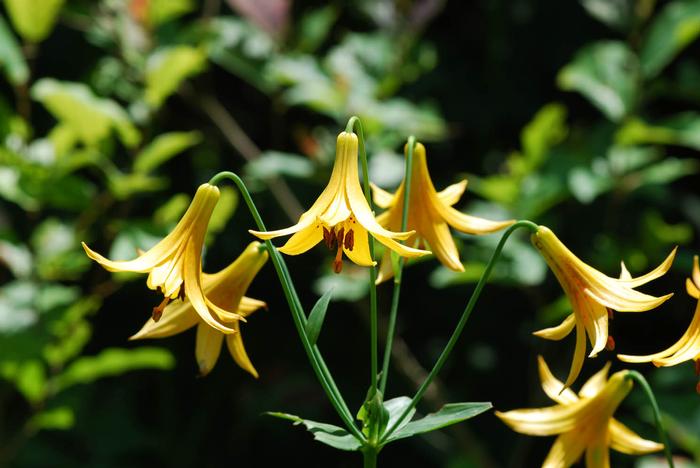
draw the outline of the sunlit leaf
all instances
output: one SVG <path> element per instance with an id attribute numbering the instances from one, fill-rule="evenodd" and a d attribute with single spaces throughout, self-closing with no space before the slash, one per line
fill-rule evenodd
<path id="1" fill-rule="evenodd" d="M 5 6 L 9 14 L 11 20 L 14 27 L 24 39 L 30 42 L 39 42 L 46 38 L 51 32 L 56 21 L 64 0 L 4 0 Z"/>
<path id="2" fill-rule="evenodd" d="M 235 212 L 238 205 L 239 198 L 237 190 L 229 186 L 220 187 L 220 196 L 215 208 L 210 219 L 207 231 L 208 236 L 215 235 L 224 229 Z"/>
<path id="3" fill-rule="evenodd" d="M 491 409 L 493 404 L 487 402 L 477 402 L 473 403 L 451 403 L 444 406 L 437 412 L 428 414 L 423 418 L 412 421 L 391 435 L 386 441 L 389 442 L 400 439 L 414 436 L 414 435 L 432 431 L 467 420 Z"/>
<path id="4" fill-rule="evenodd" d="M 197 144 L 201 141 L 201 137 L 200 133 L 196 131 L 190 132 L 172 132 L 159 135 L 155 138 L 142 150 L 136 155 L 133 166 L 135 171 L 145 173 L 150 172 L 187 149 Z"/>
<path id="5" fill-rule="evenodd" d="M 147 22 L 153 26 L 157 26 L 182 16 L 194 10 L 196 5 L 194 0 L 149 0 L 147 3 L 148 7 Z"/>
<path id="6" fill-rule="evenodd" d="M 26 278 L 32 272 L 32 255 L 28 248 L 22 244 L 15 244 L 5 240 L 0 239 L 0 263 L 5 264 L 16 278 Z"/>
<path id="7" fill-rule="evenodd" d="M 255 178 L 259 180 L 263 180 L 278 176 L 287 176 L 301 178 L 311 177 L 315 170 L 315 166 L 313 162 L 307 158 L 299 155 L 274 151 L 268 151 L 263 153 L 256 159 L 246 164 L 244 169 L 247 176 Z"/>
<path id="8" fill-rule="evenodd" d="M 140 141 L 140 134 L 131 122 L 127 113 L 115 102 L 109 99 L 97 97 L 88 87 L 81 83 L 63 82 L 48 78 L 42 78 L 35 83 L 31 90 L 32 97 L 43 104 L 56 118 L 64 124 L 70 126 L 83 142 L 87 145 L 94 145 L 107 138 L 114 129 L 124 144 L 129 147 L 135 146 Z"/>
<path id="9" fill-rule="evenodd" d="M 581 0 L 582 4 L 588 13 L 592 16 L 613 29 L 624 31 L 629 27 L 634 16 L 634 0 Z"/>
<path id="10" fill-rule="evenodd" d="M 23 396 L 28 401 L 33 404 L 40 402 L 44 397 L 46 390 L 46 372 L 41 362 L 37 360 L 32 360 L 23 362 L 16 362 L 10 361 L 0 362 L 0 377 L 13 382 L 17 389 Z"/>
<path id="11" fill-rule="evenodd" d="M 75 422 L 75 415 L 72 409 L 67 406 L 61 406 L 55 408 L 45 409 L 34 416 L 32 418 L 29 422 L 29 426 L 39 430 L 43 429 L 52 430 L 66 430 L 72 428 Z"/>
<path id="12" fill-rule="evenodd" d="M 176 362 L 170 352 L 162 348 L 146 347 L 131 349 L 109 348 L 94 356 L 81 357 L 70 364 L 63 373 L 57 376 L 56 381 L 57 391 L 61 391 L 74 385 L 90 383 L 101 378 L 117 376 L 129 371 L 145 369 L 157 369 L 164 370 L 171 369 Z"/>
<path id="13" fill-rule="evenodd" d="M 322 295 L 318 300 L 310 312 L 306 326 L 306 333 L 311 343 L 315 344 L 322 328 L 328 306 L 332 296 L 333 291 L 331 288 Z"/>
<path id="14" fill-rule="evenodd" d="M 573 61 L 561 69 L 557 77 L 557 83 L 563 90 L 576 91 L 582 94 L 611 120 L 618 121 L 628 114 L 635 104 L 638 92 L 638 65 L 636 56 L 625 43 L 613 41 L 600 41 L 586 46 L 577 53 Z"/>
<path id="15" fill-rule="evenodd" d="M 159 50 L 149 57 L 146 66 L 146 78 L 145 101 L 153 107 L 160 107 L 169 96 L 177 91 L 179 87 L 185 80 L 202 72 L 206 68 L 207 58 L 203 50 L 183 45 Z"/>
<path id="16" fill-rule="evenodd" d="M 19 85 L 27 81 L 29 74 L 29 70 L 19 44 L 10 30 L 4 19 L 0 15 L 0 66 L 3 70 L 9 82 L 15 85 Z"/>
<path id="17" fill-rule="evenodd" d="M 654 19 L 642 44 L 640 55 L 641 69 L 646 78 L 653 78 L 685 48 L 700 36 L 700 2 L 693 0 L 676 0 L 668 3 Z"/>

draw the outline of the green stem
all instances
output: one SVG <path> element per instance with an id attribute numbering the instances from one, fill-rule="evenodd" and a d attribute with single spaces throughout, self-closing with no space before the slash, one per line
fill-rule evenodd
<path id="1" fill-rule="evenodd" d="M 291 311 L 296 328 L 313 369 L 332 405 L 351 433 L 359 440 L 364 442 L 365 438 L 354 423 L 353 418 L 328 368 L 325 363 L 317 346 L 311 344 L 305 329 L 307 319 L 283 258 L 271 242 L 267 239 L 265 242 Z M 214 185 L 224 179 L 229 179 L 235 183 L 242 195 L 260 231 L 267 230 L 257 209 L 244 183 L 236 173 L 226 171 L 216 174 L 208 183 Z"/>
<path id="2" fill-rule="evenodd" d="M 376 390 L 377 386 L 378 360 L 377 331 L 377 302 L 376 281 L 377 275 L 376 266 L 370 266 L 369 271 L 370 309 L 370 334 L 371 388 Z M 362 165 L 364 194 L 371 211 L 373 207 L 370 191 L 368 165 L 365 142 L 362 125 L 360 119 L 356 116 L 352 116 L 347 123 L 346 128 L 346 133 L 352 133 L 355 127 L 358 133 L 360 160 Z M 374 237 L 369 235 L 369 251 L 370 257 L 374 262 L 375 256 L 375 252 Z"/>
<path id="3" fill-rule="evenodd" d="M 373 447 L 367 447 L 362 451 L 363 455 L 363 464 L 364 468 L 377 468 L 377 459 L 378 451 Z"/>
<path id="4" fill-rule="evenodd" d="M 388 326 L 379 388 L 383 395 L 385 393 L 392 350 L 396 324 L 402 279 L 402 273 L 405 262 L 405 258 L 399 258 L 397 270 L 394 273 L 394 283 L 392 295 L 392 299 Z M 409 203 L 412 177 L 413 153 L 415 148 L 416 140 L 414 136 L 409 136 L 406 146 L 406 164 L 405 169 L 403 201 L 401 227 L 400 231 L 405 232 L 407 228 Z"/>
<path id="5" fill-rule="evenodd" d="M 435 377 L 439 373 L 457 342 L 461 334 L 487 280 L 507 240 L 514 231 L 525 226 L 533 232 L 537 232 L 538 226 L 534 223 L 527 220 L 520 220 L 512 225 L 505 231 L 478 282 L 458 323 L 449 340 L 435 364 L 426 378 L 417 391 L 411 402 L 396 421 L 385 433 L 380 442 L 386 441 L 407 416 L 412 409 L 416 406 Z"/>
<path id="6" fill-rule="evenodd" d="M 674 468 L 674 465 L 668 439 L 666 433 L 665 427 L 661 418 L 661 413 L 657 401 L 651 388 L 644 376 L 637 371 L 628 371 L 627 378 L 631 379 L 637 382 L 644 391 L 651 405 L 660 440 L 664 446 L 664 451 L 669 467 Z"/>

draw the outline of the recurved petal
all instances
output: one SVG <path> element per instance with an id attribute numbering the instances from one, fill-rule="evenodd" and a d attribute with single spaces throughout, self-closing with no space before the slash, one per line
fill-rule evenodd
<path id="1" fill-rule="evenodd" d="M 648 440 L 642 438 L 623 424 L 615 419 L 611 419 L 609 426 L 610 442 L 611 448 L 619 452 L 631 455 L 639 455 L 651 453 L 663 450 L 663 444 Z"/>
<path id="2" fill-rule="evenodd" d="M 608 313 L 606 309 L 598 304 L 590 301 L 582 300 L 580 304 L 581 309 L 585 309 L 587 316 L 584 322 L 592 348 L 589 357 L 595 357 L 600 352 L 605 349 L 608 339 Z"/>
<path id="3" fill-rule="evenodd" d="M 150 318 L 136 334 L 132 335 L 129 339 L 132 340 L 150 338 L 165 338 L 182 332 L 192 327 L 198 322 L 199 318 L 188 302 L 178 301 L 168 305 L 164 310 L 161 318 L 157 322 Z"/>
<path id="4" fill-rule="evenodd" d="M 469 234 L 488 234 L 500 230 L 513 224 L 516 220 L 493 221 L 465 214 L 453 208 L 442 203 L 438 199 L 438 202 L 433 204 L 434 207 L 445 221 L 454 228 L 462 232 Z"/>
<path id="5" fill-rule="evenodd" d="M 398 195 L 403 193 L 403 183 L 394 195 L 389 192 L 384 190 L 375 184 L 370 181 L 370 186 L 372 190 L 373 200 L 375 204 L 381 208 L 385 209 L 390 207 L 395 204 L 397 196 Z"/>
<path id="6" fill-rule="evenodd" d="M 84 242 L 81 243 L 88 257 L 97 262 L 109 271 L 117 272 L 122 271 L 127 271 L 141 273 L 147 272 L 160 263 L 164 261 L 171 252 L 178 247 L 174 244 L 163 244 L 162 240 L 161 242 L 148 251 L 133 260 L 127 261 L 114 261 L 110 260 L 89 248 Z"/>
<path id="7" fill-rule="evenodd" d="M 494 414 L 510 427 L 517 432 L 530 435 L 545 436 L 560 434 L 573 430 L 578 422 L 580 413 L 584 408 L 581 401 L 565 405 L 559 405 L 542 408 L 513 410 L 504 413 L 497 411 Z"/>
<path id="8" fill-rule="evenodd" d="M 598 394 L 602 390 L 605 385 L 607 381 L 607 377 L 611 364 L 610 362 L 607 362 L 603 368 L 592 376 L 582 387 L 579 393 L 581 397 L 591 398 Z"/>
<path id="9" fill-rule="evenodd" d="M 571 313 L 564 319 L 560 325 L 553 327 L 548 328 L 533 332 L 533 335 L 546 339 L 551 340 L 558 341 L 569 335 L 576 323 L 575 315 Z"/>
<path id="10" fill-rule="evenodd" d="M 542 356 L 538 356 L 538 367 L 542 388 L 549 398 L 560 404 L 570 404 L 578 401 L 578 398 L 572 390 L 564 387 L 563 383 L 554 377 Z"/>
<path id="11" fill-rule="evenodd" d="M 290 235 L 312 226 L 316 221 L 316 216 L 305 216 L 310 212 L 307 212 L 301 217 L 299 222 L 296 224 L 287 228 L 271 231 L 267 231 L 263 232 L 261 231 L 249 230 L 248 232 L 260 239 L 266 240 L 282 236 Z"/>
<path id="12" fill-rule="evenodd" d="M 568 377 L 565 383 L 565 387 L 570 387 L 579 375 L 585 359 L 586 343 L 586 335 L 585 328 L 581 325 L 577 323 L 576 326 L 576 342 L 574 354 Z"/>
<path id="13" fill-rule="evenodd" d="M 651 296 L 634 290 L 621 284 L 615 284 L 616 280 L 608 278 L 610 281 L 603 282 L 597 281 L 591 284 L 590 288 L 586 288 L 584 292 L 597 302 L 602 305 L 621 312 L 641 312 L 650 310 L 657 307 L 672 297 L 673 293 L 668 294 L 660 297 Z"/>
<path id="14" fill-rule="evenodd" d="M 627 281 L 631 281 L 632 277 L 625 264 L 624 261 L 621 261 L 621 272 L 619 278 L 621 280 Z"/>
<path id="15" fill-rule="evenodd" d="M 697 255 L 695 255 L 693 261 L 692 279 L 696 287 L 697 288 L 695 289 L 700 288 L 700 264 L 699 259 Z"/>
<path id="16" fill-rule="evenodd" d="M 646 274 L 635 278 L 624 278 L 620 277 L 620 281 L 624 283 L 630 287 L 635 288 L 660 277 L 668 271 L 672 265 L 678 248 L 676 246 L 663 262 L 653 270 Z"/>
<path id="17" fill-rule="evenodd" d="M 407 258 L 415 258 L 430 254 L 431 252 L 424 250 L 414 248 L 401 244 L 390 238 L 379 235 L 372 233 L 377 240 L 390 249 L 394 251 L 400 255 Z"/>
<path id="18" fill-rule="evenodd" d="M 391 250 L 386 249 L 383 255 L 379 265 L 377 277 L 376 284 L 379 284 L 390 279 L 394 277 L 393 266 L 391 260 Z"/>
<path id="19" fill-rule="evenodd" d="M 437 193 L 437 196 L 441 202 L 448 206 L 451 206 L 457 203 L 463 194 L 467 186 L 467 180 L 465 179 L 457 183 L 451 185 L 447 187 L 443 190 Z"/>
<path id="20" fill-rule="evenodd" d="M 369 249 L 369 240 L 367 231 L 360 225 L 356 223 L 353 228 L 354 236 L 354 245 L 351 251 L 344 246 L 343 250 L 346 256 L 354 263 L 361 266 L 373 266 L 377 263 L 372 260 Z"/>
<path id="21" fill-rule="evenodd" d="M 288 255 L 297 255 L 307 251 L 320 242 L 323 236 L 321 228 L 313 224 L 296 233 L 279 249 L 279 251 Z"/>
<path id="22" fill-rule="evenodd" d="M 206 376 L 214 367 L 219 356 L 224 335 L 220 332 L 212 328 L 205 323 L 200 322 L 197 329 L 195 352 L 197 362 L 201 376 Z"/>
<path id="23" fill-rule="evenodd" d="M 690 278 L 686 278 L 686 289 L 688 294 L 692 297 L 698 299 L 700 299 L 700 291 L 693 281 L 692 282 Z"/>
<path id="24" fill-rule="evenodd" d="M 429 245 L 432 252 L 443 265 L 454 271 L 460 272 L 464 271 L 464 267 L 460 261 L 458 251 L 450 232 L 448 225 L 443 222 L 432 223 L 428 222 L 422 229 L 421 233 Z"/>
<path id="25" fill-rule="evenodd" d="M 240 332 L 227 336 L 226 339 L 227 346 L 232 357 L 239 367 L 248 372 L 256 379 L 260 376 L 248 356 L 246 351 L 244 345 L 238 324 L 235 324 L 236 329 Z"/>
<path id="26" fill-rule="evenodd" d="M 575 431 L 558 436 L 543 463 L 542 468 L 567 468 L 574 464 L 582 455 L 585 449 L 585 439 L 581 437 Z"/>
<path id="27" fill-rule="evenodd" d="M 244 317 L 246 317 L 250 315 L 256 311 L 262 308 L 267 309 L 267 305 L 264 301 L 252 298 L 246 296 L 242 296 L 237 312 L 237 313 Z"/>

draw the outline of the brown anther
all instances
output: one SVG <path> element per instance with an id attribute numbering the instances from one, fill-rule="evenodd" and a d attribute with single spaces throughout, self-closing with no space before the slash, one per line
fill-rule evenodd
<path id="1" fill-rule="evenodd" d="M 607 309 L 607 313 L 609 321 L 614 319 L 614 311 L 612 309 L 608 308 Z"/>
<path id="2" fill-rule="evenodd" d="M 613 351 L 615 348 L 615 342 L 612 336 L 608 336 L 606 346 L 605 345 L 606 350 L 611 351 Z"/>
<path id="3" fill-rule="evenodd" d="M 163 311 L 168 304 L 170 300 L 170 298 L 169 297 L 165 297 L 161 303 L 157 306 L 153 308 L 152 313 L 152 317 L 155 322 L 159 321 L 163 313 Z"/>
<path id="4" fill-rule="evenodd" d="M 699 376 L 700 376 L 700 359 L 696 359 L 694 362 L 695 366 L 695 374 Z"/>
<path id="5" fill-rule="evenodd" d="M 178 294 L 178 298 L 182 301 L 184 301 L 186 297 L 184 282 L 183 283 L 180 287 L 179 293 Z"/>
<path id="6" fill-rule="evenodd" d="M 699 395 L 700 393 L 700 382 L 698 382 L 696 386 L 696 391 Z"/>
<path id="7" fill-rule="evenodd" d="M 339 274 L 342 270 L 343 265 L 342 258 L 343 251 L 342 244 L 342 237 L 338 236 L 338 246 L 337 250 L 336 255 L 333 262 L 333 269 L 336 274 Z"/>
<path id="8" fill-rule="evenodd" d="M 335 232 L 332 230 L 329 231 L 324 225 L 323 230 L 323 238 L 326 245 L 329 249 L 334 249 L 336 239 Z"/>
<path id="9" fill-rule="evenodd" d="M 345 248 L 349 251 L 352 251 L 354 247 L 354 231 L 351 229 L 349 229 L 345 236 L 344 241 Z"/>
<path id="10" fill-rule="evenodd" d="M 337 240 L 339 249 L 342 249 L 344 241 L 345 235 L 345 231 L 343 227 L 342 227 L 337 231 L 336 236 Z"/>

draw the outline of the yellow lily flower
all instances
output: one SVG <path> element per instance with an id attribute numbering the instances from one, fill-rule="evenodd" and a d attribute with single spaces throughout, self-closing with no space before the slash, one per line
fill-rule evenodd
<path id="1" fill-rule="evenodd" d="M 499 221 L 492 221 L 464 214 L 451 206 L 458 202 L 467 186 L 467 179 L 449 186 L 441 192 L 437 192 L 431 179 L 427 164 L 425 147 L 420 143 L 416 143 L 411 171 L 411 188 L 408 207 L 407 229 L 415 230 L 415 234 L 408 238 L 406 244 L 411 246 L 420 245 L 425 241 L 441 263 L 448 268 L 455 271 L 464 271 L 457 248 L 450 233 L 449 226 L 464 233 L 476 235 L 492 233 L 513 224 L 515 220 Z M 397 230 L 401 228 L 404 199 L 404 181 L 393 195 L 372 184 L 374 202 L 386 211 L 377 217 L 377 222 L 386 229 Z M 389 250 L 383 255 L 377 283 L 386 280 L 394 276 Z"/>
<path id="2" fill-rule="evenodd" d="M 691 278 L 686 278 L 686 288 L 689 295 L 698 300 L 696 304 L 694 315 L 688 328 L 681 338 L 674 344 L 664 351 L 645 356 L 623 355 L 617 355 L 620 360 L 631 363 L 651 362 L 658 367 L 673 366 L 689 360 L 694 360 L 695 364 L 696 374 L 700 374 L 700 266 L 698 260 L 698 256 L 695 256 L 692 274 Z M 700 393 L 700 382 L 697 389 Z"/>
<path id="3" fill-rule="evenodd" d="M 378 224 L 365 198 L 359 182 L 358 167 L 358 137 L 353 133 L 342 132 L 337 138 L 336 158 L 329 183 L 309 210 L 302 214 L 297 224 L 287 228 L 270 232 L 248 231 L 262 240 L 294 234 L 279 250 L 287 255 L 298 255 L 310 249 L 323 239 L 329 249 L 337 249 L 333 266 L 336 273 L 342 271 L 342 258 L 343 252 L 353 262 L 362 266 L 372 266 L 376 263 L 370 258 L 368 235 L 370 234 L 385 246 L 402 256 L 411 258 L 429 254 L 429 252 L 408 247 L 398 243 L 395 239 L 404 240 L 415 232 L 391 232 Z"/>
<path id="4" fill-rule="evenodd" d="M 570 386 L 579 374 L 585 358 L 587 334 L 592 347 L 589 357 L 594 357 L 607 346 L 612 349 L 615 342 L 609 339 L 608 330 L 608 318 L 612 310 L 623 312 L 641 312 L 651 310 L 669 299 L 673 293 L 658 298 L 639 292 L 633 289 L 659 277 L 668 271 L 675 257 L 676 249 L 656 268 L 641 277 L 616 279 L 608 276 L 581 261 L 563 244 L 549 228 L 540 225 L 538 229 L 531 237 L 531 241 L 543 257 L 558 280 L 572 304 L 573 312 L 558 326 L 537 331 L 534 335 L 551 340 L 561 340 L 576 327 L 576 344 L 573 360 L 565 386 Z"/>
<path id="5" fill-rule="evenodd" d="M 224 335 L 219 329 L 212 327 L 202 320 L 189 300 L 171 303 L 166 306 L 162 320 L 156 321 L 151 317 L 137 334 L 133 335 L 130 339 L 163 338 L 177 334 L 197 325 L 195 355 L 201 375 L 207 375 L 214 367 L 218 359 L 225 336 L 228 349 L 237 365 L 257 378 L 258 373 L 247 355 L 241 335 L 239 320 L 231 322 L 236 333 Z M 266 306 L 265 302 L 244 296 L 245 292 L 256 275 L 268 259 L 267 251 L 261 249 L 261 244 L 253 241 L 236 260 L 225 268 L 214 274 L 203 274 L 202 283 L 205 296 L 218 306 L 227 310 L 234 310 L 242 317 L 247 317 L 257 310 Z"/>
<path id="6" fill-rule="evenodd" d="M 633 387 L 633 382 L 626 377 L 628 371 L 619 371 L 607 379 L 609 363 L 585 383 L 578 395 L 569 388 L 564 388 L 562 383 L 553 376 L 540 355 L 538 361 L 541 384 L 545 392 L 558 405 L 542 408 L 514 410 L 503 413 L 496 411 L 496 415 L 516 432 L 538 436 L 558 435 L 543 464 L 543 468 L 566 468 L 575 463 L 585 453 L 586 468 L 610 468 L 609 448 L 625 454 L 636 455 L 646 454 L 662 450 L 664 445 L 642 438 L 613 417 L 614 412 Z"/>
<path id="7" fill-rule="evenodd" d="M 164 299 L 153 311 L 153 319 L 157 322 L 170 301 L 177 298 L 189 300 L 201 318 L 211 326 L 227 333 L 234 333 L 235 329 L 224 323 L 240 319 L 240 315 L 219 308 L 203 295 L 201 281 L 201 255 L 208 223 L 219 198 L 219 191 L 216 186 L 204 183 L 200 186 L 186 212 L 171 233 L 146 252 L 140 252 L 136 259 L 128 261 L 112 261 L 92 250 L 83 242 L 82 246 L 89 257 L 97 262 L 109 271 L 116 272 L 124 271 L 142 273 L 148 272 L 147 285 L 150 289 L 159 291 L 164 295 Z"/>

